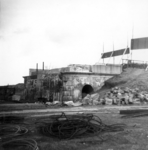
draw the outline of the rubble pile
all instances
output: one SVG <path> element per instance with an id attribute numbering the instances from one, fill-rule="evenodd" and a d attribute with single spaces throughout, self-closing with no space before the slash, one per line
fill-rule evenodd
<path id="1" fill-rule="evenodd" d="M 148 92 L 144 91 L 140 91 L 138 88 L 132 89 L 127 87 L 123 88 L 115 87 L 113 88 L 111 88 L 111 90 L 105 94 L 101 99 L 100 97 L 100 102 L 101 100 L 102 104 L 116 105 L 120 105 L 137 104 L 144 104 L 148 103 Z"/>
<path id="2" fill-rule="evenodd" d="M 133 89 L 128 87 L 123 88 L 117 87 L 113 87 L 115 88 L 111 88 L 109 92 L 107 92 L 102 96 L 101 96 L 97 93 L 89 95 L 88 93 L 81 101 L 82 105 L 121 105 L 138 104 L 147 104 L 148 102 L 148 92 L 146 91 L 141 91 L 137 88 Z"/>
<path id="3" fill-rule="evenodd" d="M 99 101 L 100 95 L 97 93 L 93 94 L 90 94 L 92 95 L 88 94 L 83 98 L 81 102 L 83 106 L 84 105 L 98 105 L 102 103 Z"/>

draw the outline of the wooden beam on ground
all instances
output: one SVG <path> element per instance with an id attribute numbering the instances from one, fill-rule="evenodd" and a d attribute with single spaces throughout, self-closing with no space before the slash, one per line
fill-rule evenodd
<path id="1" fill-rule="evenodd" d="M 120 110 L 120 114 L 135 114 L 144 113 L 148 113 L 148 109 L 129 109 L 127 110 Z"/>

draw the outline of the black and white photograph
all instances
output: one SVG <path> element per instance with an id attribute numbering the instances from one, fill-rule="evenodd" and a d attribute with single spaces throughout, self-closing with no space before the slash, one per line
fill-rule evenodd
<path id="1" fill-rule="evenodd" d="M 148 0 L 0 0 L 0 150 L 148 150 L 148 48 Z"/>

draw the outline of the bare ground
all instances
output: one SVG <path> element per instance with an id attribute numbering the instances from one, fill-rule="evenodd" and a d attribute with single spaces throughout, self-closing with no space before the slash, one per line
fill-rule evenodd
<path id="1" fill-rule="evenodd" d="M 68 140 L 56 140 L 50 137 L 43 135 L 39 130 L 39 126 L 44 120 L 48 118 L 43 115 L 42 117 L 28 117 L 22 122 L 17 125 L 24 126 L 30 131 L 27 134 L 23 135 L 23 138 L 32 138 L 36 140 L 40 149 L 41 150 L 147 150 L 148 148 L 148 120 L 147 116 L 143 117 L 133 118 L 121 118 L 121 116 L 116 108 L 111 107 L 106 110 L 107 109 L 102 109 L 98 112 L 94 112 L 94 114 L 100 117 L 103 122 L 103 123 L 108 124 L 123 123 L 127 125 L 124 131 L 116 132 L 106 132 L 102 134 L 93 135 L 89 137 L 86 137 Z M 35 123 L 36 121 L 41 123 L 37 124 Z M 102 141 L 101 139 L 100 141 L 100 137 L 104 140 Z"/>

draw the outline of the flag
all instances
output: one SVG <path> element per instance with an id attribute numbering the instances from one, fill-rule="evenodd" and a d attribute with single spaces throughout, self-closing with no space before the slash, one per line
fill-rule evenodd
<path id="1" fill-rule="evenodd" d="M 103 53 L 101 58 L 105 58 L 117 56 L 124 55 L 125 54 L 129 54 L 130 52 L 129 48 L 124 48 L 126 49 L 122 49 L 114 51 Z M 126 51 L 125 52 L 125 50 L 126 50 Z"/>
<path id="2" fill-rule="evenodd" d="M 103 53 L 101 58 L 106 58 L 111 57 L 112 53 L 112 51 L 110 52 Z"/>
<path id="3" fill-rule="evenodd" d="M 131 50 L 142 49 L 148 49 L 148 37 L 144 37 L 146 38 L 141 38 L 131 39 Z"/>

